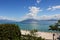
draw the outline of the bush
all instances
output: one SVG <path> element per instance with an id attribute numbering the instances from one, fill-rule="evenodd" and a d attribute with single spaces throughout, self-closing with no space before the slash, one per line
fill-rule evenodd
<path id="1" fill-rule="evenodd" d="M 20 31 L 20 27 L 19 29 L 18 25 L 14 24 L 0 24 L 0 40 L 20 40 L 21 32 Z"/>

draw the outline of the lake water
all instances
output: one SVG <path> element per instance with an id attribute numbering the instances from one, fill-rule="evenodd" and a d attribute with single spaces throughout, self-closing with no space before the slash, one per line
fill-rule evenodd
<path id="1" fill-rule="evenodd" d="M 48 30 L 50 25 L 52 25 L 56 23 L 58 21 L 41 21 L 38 23 L 19 23 L 21 22 L 13 23 L 14 24 L 18 24 L 20 28 L 20 29 L 25 30 L 30 30 L 37 29 L 39 31 L 48 32 L 52 32 Z M 1 21 L 0 23 L 2 23 Z M 3 23 L 5 23 L 4 21 Z"/>
<path id="2" fill-rule="evenodd" d="M 18 24 L 21 29 L 26 30 L 30 30 L 37 29 L 39 31 L 47 32 L 51 32 L 51 31 L 47 29 L 49 29 L 49 25 L 52 25 L 56 23 L 56 21 L 42 21 L 39 23 L 15 23 Z"/>

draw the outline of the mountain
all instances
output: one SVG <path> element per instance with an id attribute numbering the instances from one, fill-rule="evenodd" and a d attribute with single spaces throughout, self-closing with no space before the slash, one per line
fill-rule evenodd
<path id="1" fill-rule="evenodd" d="M 27 19 L 20 22 L 21 23 L 35 23 L 39 22 L 39 20 L 33 19 Z"/>
<path id="2" fill-rule="evenodd" d="M 12 23 L 16 22 L 16 21 L 4 19 L 0 19 L 0 23 Z"/>
<path id="3" fill-rule="evenodd" d="M 31 19 L 27 19 L 19 22 L 11 20 L 5 19 L 0 19 L 0 23 L 22 23 L 26 24 L 31 23 L 38 23 L 45 24 L 43 23 L 47 24 L 46 23 L 48 24 L 52 22 L 52 21 L 58 21 L 54 19 L 47 20 L 43 20 Z M 50 21 L 51 21 L 51 22 L 47 22 Z"/>
<path id="4" fill-rule="evenodd" d="M 48 19 L 50 20 L 45 20 L 48 21 L 58 21 L 58 19 Z"/>
<path id="5" fill-rule="evenodd" d="M 36 23 L 39 24 L 44 24 L 44 25 L 48 24 L 52 24 L 58 21 L 54 19 L 46 20 L 41 20 L 31 19 L 27 19 L 22 21 L 19 23 L 28 24 Z"/>

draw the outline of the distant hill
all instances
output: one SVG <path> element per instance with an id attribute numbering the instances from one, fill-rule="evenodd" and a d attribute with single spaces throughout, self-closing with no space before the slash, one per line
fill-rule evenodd
<path id="1" fill-rule="evenodd" d="M 51 19 L 51 20 L 36 20 L 36 19 L 27 19 L 20 22 L 19 22 L 24 24 L 38 23 L 38 24 L 52 24 L 58 20 L 53 20 Z M 53 23 L 52 23 L 53 22 Z"/>
<path id="2" fill-rule="evenodd" d="M 4 21 L 4 19 L 0 19 L 0 23 L 13 23 L 17 21 L 9 20 L 5 19 Z"/>
<path id="3" fill-rule="evenodd" d="M 20 22 L 21 23 L 35 23 L 39 22 L 39 20 L 33 19 L 27 19 Z"/>
<path id="4" fill-rule="evenodd" d="M 27 19 L 19 22 L 11 20 L 4 19 L 0 19 L 0 23 L 22 23 L 26 24 L 31 23 L 38 23 L 39 25 L 39 23 L 43 24 L 46 23 L 44 24 L 48 23 L 46 24 L 52 23 L 47 21 L 58 21 L 54 19 L 47 20 L 43 20 L 31 19 Z"/>
<path id="5" fill-rule="evenodd" d="M 58 21 L 58 19 L 47 19 L 49 20 L 45 20 L 48 21 Z"/>

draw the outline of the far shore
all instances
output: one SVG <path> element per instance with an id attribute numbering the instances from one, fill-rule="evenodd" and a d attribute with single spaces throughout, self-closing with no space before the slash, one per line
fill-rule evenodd
<path id="1" fill-rule="evenodd" d="M 51 32 L 42 32 L 38 31 L 37 33 L 36 31 L 37 37 L 41 37 L 40 36 L 43 38 L 53 40 L 53 39 L 53 33 Z M 30 34 L 30 31 L 25 30 L 21 30 L 21 34 L 25 35 Z M 55 38 L 56 40 L 57 38 L 60 34 L 60 33 L 56 34 L 58 33 L 54 33 L 55 35 L 54 39 Z"/>

